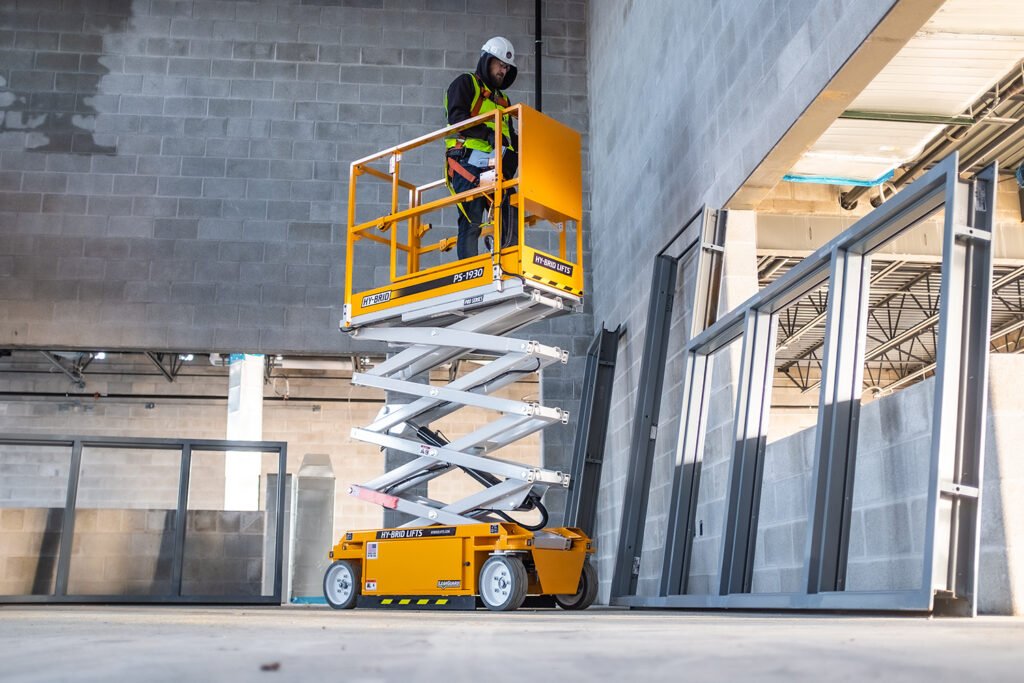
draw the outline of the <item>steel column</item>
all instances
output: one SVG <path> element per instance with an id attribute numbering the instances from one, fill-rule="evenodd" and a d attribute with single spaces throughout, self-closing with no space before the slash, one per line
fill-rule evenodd
<path id="1" fill-rule="evenodd" d="M 611 589 L 613 596 L 631 595 L 635 593 L 639 572 L 640 552 L 642 548 L 659 411 L 668 338 L 669 320 L 673 305 L 677 260 L 659 255 L 655 261 L 647 320 L 642 364 L 638 387 L 638 397 L 632 425 L 632 436 L 626 488 L 623 502 L 617 558 Z"/>
<path id="2" fill-rule="evenodd" d="M 621 332 L 621 325 L 612 330 L 602 329 L 595 336 L 588 350 L 579 415 L 573 451 L 570 485 L 565 510 L 565 525 L 581 529 L 591 537 L 594 533 L 597 507 L 616 363 L 618 343 Z"/>
<path id="3" fill-rule="evenodd" d="M 815 486 L 806 548 L 805 583 L 808 593 L 843 590 L 845 580 L 853 496 L 860 404 L 863 379 L 863 362 L 871 269 L 870 258 L 850 251 L 837 249 L 833 252 L 831 285 L 826 322 L 821 384 L 823 388 L 819 403 L 814 466 L 811 480 Z"/>
<path id="4" fill-rule="evenodd" d="M 772 359 L 774 352 L 777 329 L 777 316 L 754 309 L 747 313 L 743 342 L 742 357 L 737 387 L 734 451 L 730 465 L 729 486 L 723 532 L 720 577 L 720 594 L 749 592 L 753 570 L 765 446 L 767 435 L 767 418 L 770 407 L 773 372 Z"/>
<path id="5" fill-rule="evenodd" d="M 81 440 L 76 440 L 72 442 L 72 447 L 66 495 L 66 501 L 62 523 L 60 545 L 54 596 L 66 596 L 68 584 L 74 532 L 78 489 L 79 485 L 83 445 Z"/>
<path id="6" fill-rule="evenodd" d="M 182 593 L 182 587 L 184 556 L 185 538 L 187 526 L 187 508 L 190 477 L 192 448 L 190 442 L 184 442 L 181 449 L 179 467 L 179 482 L 177 504 L 174 521 L 174 536 L 172 561 L 171 584 L 173 594 L 180 597 Z"/>

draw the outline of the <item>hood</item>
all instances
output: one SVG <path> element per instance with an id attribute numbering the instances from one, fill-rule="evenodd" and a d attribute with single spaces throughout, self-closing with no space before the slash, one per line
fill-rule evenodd
<path id="1" fill-rule="evenodd" d="M 485 84 L 490 88 L 504 91 L 514 83 L 518 72 L 517 67 L 510 65 L 505 77 L 501 83 L 492 83 L 489 77 L 487 68 L 490 60 L 496 58 L 492 55 L 486 52 L 482 52 L 476 68 L 476 75 Z"/>

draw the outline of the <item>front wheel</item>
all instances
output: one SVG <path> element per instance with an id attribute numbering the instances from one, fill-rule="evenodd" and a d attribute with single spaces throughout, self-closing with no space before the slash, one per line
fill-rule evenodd
<path id="1" fill-rule="evenodd" d="M 325 573 L 323 586 L 325 599 L 330 606 L 335 609 L 351 609 L 355 606 L 361 587 L 361 571 L 358 563 L 347 560 L 338 560 L 331 564 Z"/>
<path id="2" fill-rule="evenodd" d="M 524 603 L 528 588 L 528 575 L 521 559 L 513 555 L 493 555 L 485 562 L 480 571 L 478 592 L 485 606 L 492 611 L 512 611 L 517 609 Z"/>
<path id="3" fill-rule="evenodd" d="M 597 597 L 598 583 L 596 571 L 589 561 L 584 561 L 583 567 L 577 592 L 572 595 L 555 595 L 555 601 L 562 609 L 571 610 L 583 610 L 590 606 Z"/>

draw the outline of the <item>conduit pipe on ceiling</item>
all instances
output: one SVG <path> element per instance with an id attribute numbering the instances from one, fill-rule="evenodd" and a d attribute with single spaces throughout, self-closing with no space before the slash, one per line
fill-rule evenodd
<path id="1" fill-rule="evenodd" d="M 976 122 L 972 126 L 953 125 L 945 127 L 940 133 L 933 138 L 925 153 L 912 162 L 907 169 L 887 185 L 895 191 L 915 178 L 937 160 L 944 157 L 960 148 L 981 120 L 996 114 L 996 110 L 1024 91 L 1024 74 L 1019 63 L 991 89 L 971 106 L 963 115 L 975 118 Z M 856 187 L 849 191 L 840 194 L 839 201 L 842 209 L 853 210 L 857 205 L 858 201 L 870 188 Z"/>

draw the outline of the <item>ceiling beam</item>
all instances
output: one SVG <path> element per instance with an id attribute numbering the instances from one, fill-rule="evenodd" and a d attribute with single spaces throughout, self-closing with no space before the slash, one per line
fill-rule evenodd
<path id="1" fill-rule="evenodd" d="M 897 0 L 889 11 L 797 119 L 727 202 L 724 208 L 738 210 L 753 210 L 765 198 L 797 161 L 821 136 L 836 119 L 843 114 L 863 90 L 921 28 L 943 4 L 945 0 Z"/>

